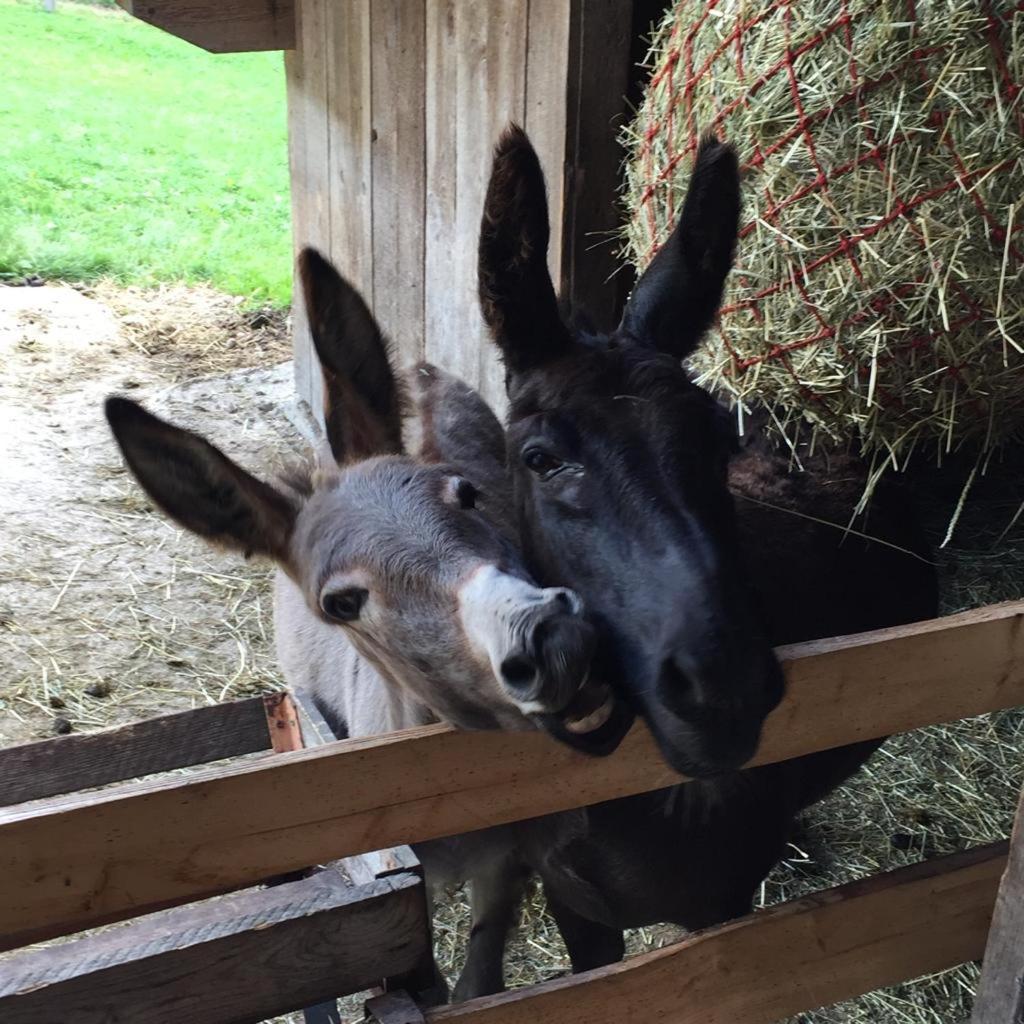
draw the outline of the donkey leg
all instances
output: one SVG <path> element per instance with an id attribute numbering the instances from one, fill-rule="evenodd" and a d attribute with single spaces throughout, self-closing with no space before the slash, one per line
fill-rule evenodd
<path id="1" fill-rule="evenodd" d="M 515 921 L 517 910 L 524 893 L 528 873 L 525 867 L 512 857 L 503 857 L 487 865 L 483 871 L 473 876 L 470 885 L 470 899 L 472 923 L 466 963 L 455 988 L 452 1002 L 459 1002 L 504 990 L 503 960 L 508 935 Z"/>
<path id="2" fill-rule="evenodd" d="M 546 884 L 544 890 L 549 910 L 556 923 L 565 943 L 574 974 L 620 961 L 625 953 L 624 934 L 622 930 L 586 919 L 557 899 Z"/>

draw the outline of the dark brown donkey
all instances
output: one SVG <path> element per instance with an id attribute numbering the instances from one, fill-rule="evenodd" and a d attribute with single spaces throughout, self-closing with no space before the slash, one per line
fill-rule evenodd
<path id="1" fill-rule="evenodd" d="M 317 471 L 287 486 L 270 486 L 247 473 L 201 437 L 163 422 L 128 400 L 113 398 L 107 402 L 108 419 L 131 471 L 160 508 L 194 533 L 240 552 L 267 556 L 276 562 L 275 628 L 279 657 L 290 685 L 307 689 L 339 734 L 363 736 L 442 719 L 463 728 L 546 729 L 565 742 L 599 754 L 622 738 L 607 731 L 612 702 L 607 690 L 586 683 L 594 631 L 582 618 L 577 596 L 562 588 L 539 589 L 527 575 L 508 521 L 510 500 L 505 489 L 501 427 L 477 397 L 451 381 L 423 371 L 417 381 L 417 398 L 428 415 L 424 439 L 429 459 L 415 459 L 402 454 L 400 393 L 380 331 L 360 297 L 319 255 L 307 249 L 299 263 L 311 326 L 325 381 L 327 437 L 332 451 Z M 417 846 L 432 886 L 471 879 L 474 928 L 459 998 L 501 988 L 501 952 L 523 875 L 507 830 L 493 830 Z M 461 430 L 448 413 L 458 408 Z"/>
<path id="2" fill-rule="evenodd" d="M 507 453 L 528 566 L 543 583 L 573 586 L 600 635 L 595 665 L 649 726 L 669 763 L 700 781 L 641 797 L 594 806 L 564 819 L 526 851 L 542 878 L 576 970 L 620 957 L 623 928 L 667 920 L 698 928 L 747 911 L 757 886 L 781 853 L 795 814 L 845 780 L 878 745 L 870 743 L 740 772 L 756 747 L 764 719 L 782 697 L 783 683 L 771 646 L 926 619 L 936 614 L 936 580 L 920 530 L 897 490 L 879 488 L 861 536 L 842 529 L 865 486 L 865 467 L 856 457 L 808 458 L 798 473 L 756 433 L 739 446 L 726 411 L 687 376 L 682 364 L 716 316 L 736 243 L 740 203 L 737 161 L 732 149 L 709 139 L 702 144 L 677 226 L 638 283 L 618 327 L 606 334 L 572 328 L 562 319 L 547 268 L 548 220 L 543 173 L 526 135 L 513 127 L 497 148 L 481 229 L 479 279 L 483 315 L 503 356 L 509 402 Z"/>

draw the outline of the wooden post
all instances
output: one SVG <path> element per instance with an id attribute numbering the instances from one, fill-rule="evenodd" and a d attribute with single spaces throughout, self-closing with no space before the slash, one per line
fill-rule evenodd
<path id="1" fill-rule="evenodd" d="M 298 711 L 292 695 L 287 692 L 279 691 L 262 697 L 271 745 L 275 753 L 284 753 L 303 749 L 308 745 L 317 745 L 304 743 L 304 739 L 300 724 Z"/>
<path id="2" fill-rule="evenodd" d="M 476 243 L 493 146 L 510 120 L 524 125 L 537 147 L 548 178 L 552 225 L 551 271 L 562 295 L 587 308 L 599 323 L 612 320 L 618 297 L 608 279 L 616 265 L 611 234 L 619 220 L 614 200 L 620 155 L 616 134 L 629 80 L 633 0 L 503 0 L 502 4 L 451 0 L 356 0 L 342 4 L 323 0 L 296 0 L 296 49 L 286 56 L 295 248 L 311 244 L 325 251 L 366 297 L 405 365 L 425 357 L 461 376 L 501 410 L 505 393 L 496 355 L 486 337 L 476 300 Z M 317 416 L 321 409 L 321 386 L 299 298 L 294 314 L 296 383 L 299 396 Z"/>
<path id="3" fill-rule="evenodd" d="M 998 893 L 971 1024 L 1024 1024 L 1024 789 L 1018 807 L 1008 863 Z"/>
<path id="4" fill-rule="evenodd" d="M 271 736 L 281 732 L 279 725 L 282 718 L 288 723 L 283 733 L 289 737 L 287 746 L 275 739 L 274 750 L 280 752 L 318 746 L 338 739 L 320 713 L 308 692 L 299 690 L 292 693 L 279 693 L 264 697 Z M 401 846 L 354 856 L 325 865 L 323 872 L 329 875 L 343 873 L 353 886 L 365 886 L 396 875 L 423 877 L 422 866 L 409 846 Z M 409 986 L 420 992 L 433 983 L 435 969 L 432 948 L 432 929 L 425 891 L 421 885 L 422 909 L 425 932 L 422 955 L 411 968 L 393 977 L 381 979 L 385 988 Z M 327 1000 L 303 1009 L 304 1024 L 341 1024 L 336 1000 Z"/>

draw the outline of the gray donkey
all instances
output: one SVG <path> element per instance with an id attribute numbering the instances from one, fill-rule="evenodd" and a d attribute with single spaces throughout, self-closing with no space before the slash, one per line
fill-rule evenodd
<path id="1" fill-rule="evenodd" d="M 518 730 L 542 728 L 578 748 L 600 754 L 616 746 L 630 723 L 603 686 L 586 682 L 595 637 L 572 590 L 536 587 L 525 570 L 508 517 L 503 430 L 485 404 L 464 385 L 424 365 L 413 377 L 424 432 L 420 459 L 402 454 L 402 389 L 390 365 L 385 340 L 362 299 L 318 253 L 306 249 L 299 262 L 312 333 L 324 377 L 327 437 L 332 459 L 275 487 L 251 476 L 200 436 L 162 421 L 129 400 L 113 397 L 105 404 L 108 421 L 130 469 L 155 503 L 187 529 L 217 544 L 276 561 L 275 623 L 279 658 L 290 686 L 307 690 L 338 735 L 365 736 L 441 720 L 461 728 Z M 431 888 L 469 879 L 474 919 L 467 964 L 454 993 L 457 1000 L 496 991 L 503 986 L 501 955 L 526 875 L 516 855 L 514 827 L 488 830 L 417 846 Z M 435 967 L 435 987 L 424 998 L 439 1002 L 446 993 Z"/>

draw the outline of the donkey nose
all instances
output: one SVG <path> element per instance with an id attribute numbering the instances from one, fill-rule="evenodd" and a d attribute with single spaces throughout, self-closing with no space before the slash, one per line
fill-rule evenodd
<path id="1" fill-rule="evenodd" d="M 662 663 L 657 690 L 668 709 L 683 717 L 708 711 L 758 722 L 780 703 L 784 690 L 784 679 L 781 669 L 770 648 L 746 647 L 736 644 L 727 654 L 717 657 L 696 658 L 689 652 L 677 651 Z"/>
<path id="2" fill-rule="evenodd" d="M 528 700 L 536 699 L 539 695 L 539 671 L 538 666 L 532 658 L 522 653 L 507 656 L 500 664 L 500 673 L 505 684 L 511 692 L 521 699 Z"/>
<path id="3" fill-rule="evenodd" d="M 587 676 L 595 642 L 594 628 L 575 612 L 579 604 L 571 591 L 554 594 L 549 601 L 539 607 L 538 613 L 523 633 L 521 646 L 505 656 L 499 665 L 500 676 L 505 687 L 515 700 L 534 704 L 550 713 L 560 711 L 571 699 Z"/>

